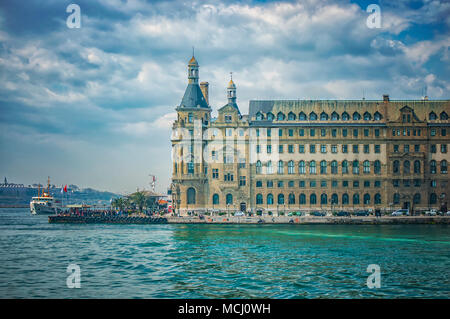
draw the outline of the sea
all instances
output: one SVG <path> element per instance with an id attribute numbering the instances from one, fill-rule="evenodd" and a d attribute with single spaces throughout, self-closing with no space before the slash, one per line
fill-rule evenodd
<path id="1" fill-rule="evenodd" d="M 274 298 L 280 299 L 303 298 L 450 298 L 450 227 L 445 225 L 274 225 L 166 224 L 162 225 L 48 224 L 48 216 L 32 216 L 27 208 L 0 209 L 0 298 Z"/>

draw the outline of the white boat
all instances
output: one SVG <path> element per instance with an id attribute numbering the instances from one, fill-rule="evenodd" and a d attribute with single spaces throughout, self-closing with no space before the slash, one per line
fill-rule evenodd
<path id="1" fill-rule="evenodd" d="M 56 203 L 53 197 L 49 195 L 50 179 L 48 179 L 48 184 L 47 191 L 43 191 L 41 196 L 39 187 L 38 192 L 38 196 L 32 198 L 30 204 L 30 208 L 31 214 L 36 215 L 43 215 L 56 214 L 61 210 L 56 205 Z"/>

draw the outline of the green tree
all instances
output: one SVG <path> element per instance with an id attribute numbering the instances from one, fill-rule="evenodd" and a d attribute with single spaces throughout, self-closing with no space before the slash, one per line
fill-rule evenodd
<path id="1" fill-rule="evenodd" d="M 140 213 L 141 212 L 142 212 L 144 207 L 145 207 L 147 199 L 144 193 L 142 192 L 136 192 L 130 196 L 133 203 L 138 207 Z"/>

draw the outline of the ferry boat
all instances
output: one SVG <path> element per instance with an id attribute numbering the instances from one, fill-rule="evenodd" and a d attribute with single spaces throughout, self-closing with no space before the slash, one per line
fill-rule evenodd
<path id="1" fill-rule="evenodd" d="M 49 187 L 50 189 L 50 178 L 48 178 L 48 184 L 47 191 L 43 190 L 41 195 L 40 188 L 39 186 L 38 191 L 38 196 L 32 198 L 30 204 L 30 208 L 31 214 L 36 215 L 44 215 L 55 214 L 59 212 L 60 208 L 57 207 L 54 197 L 50 196 Z"/>

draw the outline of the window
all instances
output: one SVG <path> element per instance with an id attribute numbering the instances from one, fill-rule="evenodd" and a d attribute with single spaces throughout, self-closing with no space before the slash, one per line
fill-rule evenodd
<path id="1" fill-rule="evenodd" d="M 447 153 L 447 144 L 441 144 L 441 153 Z"/>
<path id="2" fill-rule="evenodd" d="M 267 145 L 267 152 L 268 154 L 272 153 L 272 146 L 271 145 Z"/>
<path id="3" fill-rule="evenodd" d="M 352 169 L 353 174 L 359 174 L 359 164 L 358 160 L 354 160 L 352 164 L 353 170 Z"/>
<path id="4" fill-rule="evenodd" d="M 327 203 L 327 195 L 325 194 L 321 194 L 321 198 L 320 201 L 322 202 L 319 202 L 323 205 L 326 205 Z"/>
<path id="5" fill-rule="evenodd" d="M 302 112 L 299 114 L 299 120 L 302 121 L 306 121 L 306 114 Z"/>
<path id="6" fill-rule="evenodd" d="M 380 153 L 380 145 L 379 144 L 375 144 L 374 147 L 374 152 L 376 153 Z"/>
<path id="7" fill-rule="evenodd" d="M 266 200 L 268 205 L 273 205 L 274 199 L 273 200 L 273 196 L 272 194 L 268 194 L 267 196 L 267 200 Z"/>
<path id="8" fill-rule="evenodd" d="M 374 182 L 374 187 L 378 188 L 381 187 L 381 181 L 377 180 L 375 181 Z"/>
<path id="9" fill-rule="evenodd" d="M 364 147 L 364 153 L 368 154 L 370 150 L 369 145 L 365 144 Z"/>
<path id="10" fill-rule="evenodd" d="M 272 121 L 273 121 L 274 117 L 274 115 L 273 114 L 269 112 L 268 114 L 267 112 L 267 120 Z"/>
<path id="11" fill-rule="evenodd" d="M 353 120 L 360 120 L 361 118 L 360 114 L 358 112 L 354 112 L 353 115 Z"/>
<path id="12" fill-rule="evenodd" d="M 224 173 L 224 181 L 233 181 L 234 179 L 234 175 L 230 173 L 226 173 L 225 175 Z"/>
<path id="13" fill-rule="evenodd" d="M 277 115 L 277 120 L 279 121 L 283 121 L 285 119 L 285 115 L 281 112 L 280 111 Z"/>
<path id="14" fill-rule="evenodd" d="M 263 198 L 262 194 L 257 194 L 256 197 L 256 204 L 259 205 L 263 204 Z"/>
<path id="15" fill-rule="evenodd" d="M 310 129 L 310 136 L 313 137 L 315 136 L 315 129 Z"/>
<path id="16" fill-rule="evenodd" d="M 345 111 L 342 115 L 342 120 L 344 121 L 348 121 L 350 118 L 349 114 L 346 112 Z"/>
<path id="17" fill-rule="evenodd" d="M 293 129 L 289 129 L 288 132 L 288 134 L 291 138 L 293 135 L 294 130 Z"/>
<path id="18" fill-rule="evenodd" d="M 381 162 L 379 160 L 375 160 L 374 163 L 374 173 L 377 174 L 381 174 Z"/>
<path id="19" fill-rule="evenodd" d="M 395 153 L 399 152 L 399 145 L 394 145 L 394 152 L 397 152 Z"/>
<path id="20" fill-rule="evenodd" d="M 309 115 L 309 119 L 310 121 L 314 121 L 317 120 L 317 115 L 313 112 L 312 111 Z"/>
<path id="21" fill-rule="evenodd" d="M 338 195 L 334 193 L 333 195 L 332 193 L 331 200 L 331 204 L 334 205 L 338 204 Z"/>
<path id="22" fill-rule="evenodd" d="M 446 112 L 444 110 L 441 114 L 440 112 L 440 120 L 448 120 L 448 116 Z"/>
<path id="23" fill-rule="evenodd" d="M 299 136 L 304 136 L 304 129 L 299 129 Z"/>
<path id="24" fill-rule="evenodd" d="M 269 127 L 266 132 L 267 133 L 267 137 L 271 137 L 271 130 Z"/>
<path id="25" fill-rule="evenodd" d="M 233 198 L 232 194 L 227 194 L 226 197 L 226 204 L 228 205 L 232 205 L 233 203 Z"/>
<path id="26" fill-rule="evenodd" d="M 353 135 L 354 137 L 358 137 L 358 129 L 353 129 Z"/>
<path id="27" fill-rule="evenodd" d="M 370 181 L 366 180 L 365 179 L 363 186 L 364 184 L 364 188 L 369 188 L 370 186 Z"/>
<path id="28" fill-rule="evenodd" d="M 291 193 L 290 193 L 288 197 L 288 204 L 295 204 L 295 195 Z"/>
<path id="29" fill-rule="evenodd" d="M 327 174 L 327 164 L 325 160 L 324 160 L 320 162 L 320 173 L 323 174 Z"/>
<path id="30" fill-rule="evenodd" d="M 436 136 L 436 129 L 431 129 L 430 135 L 432 136 Z"/>
<path id="31" fill-rule="evenodd" d="M 393 204 L 397 205 L 398 203 L 399 205 L 400 199 L 400 195 L 397 193 L 396 192 L 393 196 Z"/>
<path id="32" fill-rule="evenodd" d="M 232 122 L 232 116 L 230 115 L 225 115 L 225 122 L 228 123 Z"/>
<path id="33" fill-rule="evenodd" d="M 218 194 L 214 194 L 212 198 L 213 204 L 214 205 L 220 204 L 219 203 L 219 196 Z"/>
<path id="34" fill-rule="evenodd" d="M 327 181 L 325 180 L 321 180 L 320 185 L 322 188 L 326 188 L 327 186 Z"/>
<path id="35" fill-rule="evenodd" d="M 196 202 L 196 192 L 194 188 L 191 187 L 187 189 L 187 204 L 195 204 Z"/>
<path id="36" fill-rule="evenodd" d="M 305 163 L 302 159 L 299 163 L 299 174 L 305 174 Z"/>
<path id="37" fill-rule="evenodd" d="M 339 120 L 339 114 L 335 112 L 334 111 L 331 115 L 331 119 L 332 121 L 336 121 Z"/>
<path id="38" fill-rule="evenodd" d="M 316 181 L 315 180 L 311 180 L 310 183 L 310 187 L 312 188 L 316 187 Z"/>
<path id="39" fill-rule="evenodd" d="M 327 152 L 326 145 L 321 145 L 321 153 L 326 153 Z"/>
<path id="40" fill-rule="evenodd" d="M 189 162 L 188 165 L 188 174 L 194 174 L 194 164 L 193 162 Z"/>
<path id="41" fill-rule="evenodd" d="M 278 163 L 278 174 L 284 174 L 284 164 L 282 160 L 281 159 Z"/>
<path id="42" fill-rule="evenodd" d="M 306 195 L 302 193 L 302 194 L 299 195 L 299 204 L 306 204 Z"/>
<path id="43" fill-rule="evenodd" d="M 279 204 L 283 204 L 285 203 L 284 200 L 284 194 L 279 194 L 277 199 L 277 203 Z"/>
<path id="44" fill-rule="evenodd" d="M 262 181 L 256 181 L 256 186 L 257 188 L 261 188 L 262 186 Z"/>
<path id="45" fill-rule="evenodd" d="M 305 186 L 305 181 L 301 180 L 300 182 L 299 180 L 299 187 L 304 188 Z"/>
<path id="46" fill-rule="evenodd" d="M 372 118 L 370 113 L 366 112 L 365 112 L 363 116 L 364 120 L 367 121 L 371 120 L 371 118 Z"/>
<path id="47" fill-rule="evenodd" d="M 331 162 L 331 173 L 333 174 L 337 174 L 338 172 L 338 164 L 336 160 L 335 160 Z"/>
<path id="48" fill-rule="evenodd" d="M 419 160 L 415 160 L 417 161 L 414 161 L 414 174 L 420 174 L 420 169 L 421 165 Z"/>
<path id="49" fill-rule="evenodd" d="M 273 181 L 272 180 L 268 180 L 266 183 L 267 188 L 273 188 Z"/>
<path id="50" fill-rule="evenodd" d="M 403 164 L 404 168 L 404 174 L 409 174 L 410 172 L 410 162 L 409 160 L 405 160 Z"/>
<path id="51" fill-rule="evenodd" d="M 436 174 L 436 162 L 437 161 L 433 160 L 431 161 L 430 162 L 430 173 L 432 174 Z"/>
<path id="52" fill-rule="evenodd" d="M 347 129 L 342 129 L 342 135 L 343 137 L 347 137 L 348 133 Z"/>
<path id="53" fill-rule="evenodd" d="M 442 174 L 447 174 L 447 162 L 446 160 L 442 160 L 440 164 L 440 169 Z"/>
<path id="54" fill-rule="evenodd" d="M 342 145 L 342 153 L 348 153 L 348 145 Z"/>
<path id="55" fill-rule="evenodd" d="M 432 144 L 430 147 L 430 152 L 432 153 L 436 153 L 436 145 Z"/>
<path id="56" fill-rule="evenodd" d="M 193 114 L 192 113 L 188 113 L 188 123 L 193 123 Z"/>
<path id="57" fill-rule="evenodd" d="M 315 194 L 314 193 L 310 195 L 310 204 L 313 205 L 317 203 L 317 198 Z"/>
<path id="58" fill-rule="evenodd" d="M 261 161 L 258 160 L 256 163 L 256 174 L 261 174 L 262 172 L 262 166 Z"/>
<path id="59" fill-rule="evenodd" d="M 278 151 L 280 154 L 284 152 L 284 145 L 279 145 L 278 150 Z"/>
<path id="60" fill-rule="evenodd" d="M 288 183 L 288 187 L 291 188 L 293 188 L 295 184 L 294 185 L 294 181 L 289 181 Z"/>
<path id="61" fill-rule="evenodd" d="M 353 188 L 359 188 L 359 182 L 360 181 L 357 180 L 353 181 Z"/>
<path id="62" fill-rule="evenodd" d="M 296 119 L 296 115 L 292 112 L 289 112 L 288 116 L 288 120 L 290 120 L 291 121 Z"/>
<path id="63" fill-rule="evenodd" d="M 393 182 L 393 187 L 399 187 L 399 180 L 398 179 L 394 179 Z"/>
<path id="64" fill-rule="evenodd" d="M 358 146 L 360 145 L 354 144 L 353 147 L 353 153 L 355 154 L 359 153 L 359 151 Z"/>
<path id="65" fill-rule="evenodd" d="M 292 160 L 288 162 L 288 174 L 294 174 L 294 160 L 293 162 Z"/>
<path id="66" fill-rule="evenodd" d="M 377 193 L 376 193 L 374 197 L 374 204 L 381 204 L 381 194 Z"/>
<path id="67" fill-rule="evenodd" d="M 363 200 L 364 204 L 366 205 L 370 204 L 370 194 L 366 193 L 365 195 L 364 193 Z"/>
<path id="68" fill-rule="evenodd" d="M 379 129 L 375 129 L 374 132 L 375 137 L 379 137 L 380 135 L 380 130 Z"/>
<path id="69" fill-rule="evenodd" d="M 363 172 L 367 174 L 370 173 L 370 162 L 367 160 L 363 162 Z"/>
<path id="70" fill-rule="evenodd" d="M 328 119 L 328 114 L 324 112 L 323 111 L 320 115 L 320 120 L 323 121 L 327 121 Z"/>
<path id="71" fill-rule="evenodd" d="M 331 148 L 331 152 L 335 154 L 336 152 L 337 154 L 337 145 L 332 145 Z"/>
<path id="72" fill-rule="evenodd" d="M 256 153 L 260 153 L 261 151 L 261 149 L 260 145 L 256 145 Z"/>
<path id="73" fill-rule="evenodd" d="M 309 173 L 312 174 L 316 174 L 316 163 L 313 159 L 313 161 L 310 161 L 309 168 Z"/>
<path id="74" fill-rule="evenodd" d="M 310 145 L 310 153 L 315 153 L 315 145 Z"/>
<path id="75" fill-rule="evenodd" d="M 393 163 L 393 173 L 395 174 L 399 174 L 400 170 L 400 164 L 398 160 L 395 160 Z"/>
<path id="76" fill-rule="evenodd" d="M 278 181 L 277 184 L 278 189 L 279 188 L 283 188 L 284 186 L 284 181 Z"/>
<path id="77" fill-rule="evenodd" d="M 360 199 L 359 194 L 354 194 L 353 197 L 353 204 L 360 204 Z"/>
<path id="78" fill-rule="evenodd" d="M 333 129 L 331 130 L 332 134 L 332 137 L 336 137 L 337 135 L 337 129 Z"/>
<path id="79" fill-rule="evenodd" d="M 217 169 L 212 169 L 212 178 L 214 179 L 218 179 L 219 177 L 219 170 Z"/>
<path id="80" fill-rule="evenodd" d="M 268 161 L 266 165 L 266 172 L 267 174 L 271 174 L 273 173 L 273 169 L 272 162 L 270 161 Z"/>
<path id="81" fill-rule="evenodd" d="M 416 193 L 413 198 L 414 205 L 415 204 L 420 204 L 421 200 L 421 195 L 418 193 Z"/>
<path id="82" fill-rule="evenodd" d="M 421 187 L 421 180 L 419 179 L 414 179 L 414 187 Z"/>
<path id="83" fill-rule="evenodd" d="M 326 136 L 326 129 L 321 129 L 321 136 L 324 137 Z"/>
<path id="84" fill-rule="evenodd" d="M 246 176 L 240 176 L 239 179 L 239 186 L 245 186 L 246 184 Z"/>
<path id="85" fill-rule="evenodd" d="M 377 111 L 378 112 L 375 112 L 374 116 L 374 120 L 378 121 L 382 119 L 382 118 L 381 114 Z"/>
<path id="86" fill-rule="evenodd" d="M 349 198 L 348 194 L 344 193 L 342 196 L 342 204 L 344 205 L 348 205 L 349 203 Z"/>
<path id="87" fill-rule="evenodd" d="M 346 160 L 345 159 L 342 163 L 342 173 L 344 174 L 348 174 L 348 161 Z"/>
<path id="88" fill-rule="evenodd" d="M 288 152 L 290 153 L 294 153 L 294 146 L 291 144 L 289 144 L 288 147 Z"/>
<path id="89" fill-rule="evenodd" d="M 299 146 L 299 153 L 304 153 L 305 152 L 304 147 L 304 145 L 299 144 L 298 148 Z"/>
<path id="90" fill-rule="evenodd" d="M 279 129 L 278 137 L 279 135 L 280 137 L 283 136 L 283 130 L 281 129 Z"/>
<path id="91" fill-rule="evenodd" d="M 434 112 L 430 112 L 432 113 L 429 113 L 429 120 L 436 120 L 437 118 L 436 114 Z"/>
<path id="92" fill-rule="evenodd" d="M 264 119 L 264 117 L 262 113 L 258 112 L 256 115 L 256 120 L 258 120 L 259 121 Z"/>
<path id="93" fill-rule="evenodd" d="M 435 193 L 431 193 L 430 196 L 429 200 L 429 204 L 431 204 L 432 205 L 437 203 L 437 195 Z"/>

